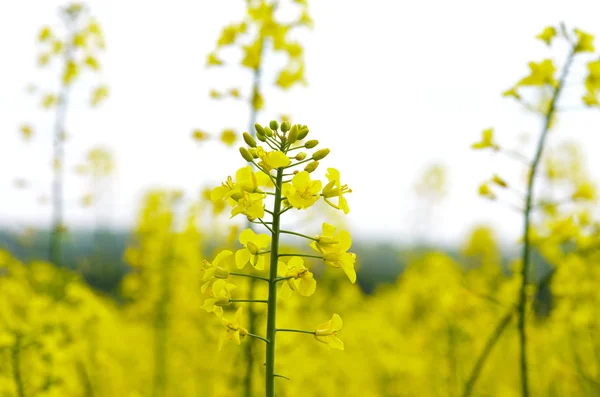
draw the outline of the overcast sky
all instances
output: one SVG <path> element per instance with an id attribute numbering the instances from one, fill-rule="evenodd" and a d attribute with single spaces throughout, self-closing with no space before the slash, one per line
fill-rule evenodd
<path id="1" fill-rule="evenodd" d="M 311 135 L 333 150 L 325 164 L 340 169 L 342 178 L 355 191 L 348 197 L 351 209 L 348 220 L 356 235 L 403 242 L 415 238 L 415 196 L 412 189 L 420 173 L 435 162 L 448 166 L 449 192 L 443 203 L 430 214 L 430 240 L 457 241 L 475 224 L 489 222 L 508 243 L 516 238 L 522 225 L 518 214 L 477 197 L 477 184 L 496 172 L 516 184 L 522 182 L 522 168 L 500 157 L 470 150 L 470 144 L 478 139 L 483 128 L 495 127 L 499 142 L 516 148 L 523 132 L 536 138 L 542 125 L 500 94 L 528 72 L 527 61 L 551 57 L 564 59 L 565 47 L 548 48 L 533 38 L 547 25 L 562 21 L 598 35 L 600 3 L 591 0 L 551 1 L 547 0 L 461 1 L 318 0 L 310 3 L 316 28 L 298 36 L 305 46 L 308 86 L 285 91 L 266 89 L 267 107 L 258 120 L 264 123 L 282 113 L 311 128 Z M 195 127 L 215 133 L 228 126 L 243 131 L 249 117 L 245 106 L 209 100 L 210 88 L 249 87 L 249 75 L 234 68 L 205 70 L 205 60 L 224 25 L 242 16 L 244 0 L 200 1 L 89 0 L 88 5 L 105 30 L 107 49 L 100 59 L 103 65 L 102 80 L 110 86 L 110 98 L 100 107 L 91 111 L 84 102 L 93 77 L 81 80 L 68 115 L 67 164 L 71 167 L 81 161 L 88 148 L 101 145 L 114 153 L 117 168 L 104 216 L 106 223 L 115 226 L 132 224 L 144 192 L 151 187 L 182 188 L 191 200 L 203 185 L 216 185 L 243 163 L 236 149 L 227 149 L 216 143 L 198 145 L 189 138 Z M 25 93 L 26 84 L 53 81 L 53 73 L 36 69 L 36 35 L 43 24 L 57 25 L 57 7 L 66 3 L 48 0 L 1 0 L 0 5 L 0 175 L 0 222 L 9 227 L 48 223 L 50 207 L 36 204 L 37 195 L 12 188 L 15 177 L 31 180 L 37 193 L 48 192 L 52 114 L 42 112 L 33 98 Z M 600 112 L 575 110 L 564 115 L 550 139 L 553 145 L 565 139 L 580 142 L 588 151 L 588 164 L 596 181 L 600 180 L 600 157 L 588 150 L 600 148 Z M 86 186 L 72 173 L 67 182 L 68 224 L 87 224 L 94 219 L 89 212 L 76 209 L 77 198 Z M 37 127 L 34 141 L 25 144 L 18 134 L 18 126 L 27 120 Z M 272 82 L 281 59 L 275 58 L 266 71 L 265 82 Z M 566 102 L 576 103 L 581 87 L 574 85 L 567 90 Z M 574 76 L 584 76 L 583 61 L 574 67 Z M 523 152 L 532 155 L 530 146 Z"/>

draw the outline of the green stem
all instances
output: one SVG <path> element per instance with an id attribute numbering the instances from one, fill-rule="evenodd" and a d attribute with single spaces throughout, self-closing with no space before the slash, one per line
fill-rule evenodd
<path id="1" fill-rule="evenodd" d="M 283 375 L 278 374 L 274 374 L 274 377 L 279 377 L 287 380 L 291 380 L 291 379 Z"/>
<path id="2" fill-rule="evenodd" d="M 244 299 L 230 299 L 229 302 L 234 303 L 268 303 L 268 301 L 266 300 L 245 299 Z"/>
<path id="3" fill-rule="evenodd" d="M 52 190 L 52 215 L 49 246 L 49 261 L 54 264 L 60 266 L 63 261 L 63 248 L 62 246 L 64 230 L 64 194 L 65 158 L 64 139 L 66 118 L 69 102 L 71 85 L 63 82 L 58 96 L 57 105 L 54 123 L 53 140 L 53 148 L 52 169 L 53 173 Z M 71 44 L 67 44 L 64 54 L 65 69 L 73 57 L 73 49 Z M 67 28 L 71 31 L 69 37 L 73 35 L 71 23 Z"/>
<path id="4" fill-rule="evenodd" d="M 276 192 L 273 210 L 273 220 L 270 269 L 269 280 L 269 286 L 267 322 L 267 329 L 266 336 L 269 341 L 266 350 L 266 397 L 274 397 L 275 342 L 276 328 L 276 305 L 277 283 L 276 285 L 279 250 L 280 224 L 280 213 L 282 201 L 281 189 L 280 188 L 283 178 L 283 168 L 277 170 L 276 185 Z"/>
<path id="5" fill-rule="evenodd" d="M 273 232 L 272 228 L 267 225 L 261 218 L 258 218 L 258 219 L 263 225 L 264 226 L 271 232 L 272 235 L 273 233 Z M 272 222 L 271 223 L 272 225 Z"/>
<path id="6" fill-rule="evenodd" d="M 319 259 L 323 259 L 323 257 L 322 256 L 303 254 L 279 254 L 279 257 L 295 256 L 302 257 L 315 258 Z"/>
<path id="7" fill-rule="evenodd" d="M 279 215 L 281 215 L 294 207 L 290 206 L 284 209 L 285 210 L 280 211 Z"/>
<path id="8" fill-rule="evenodd" d="M 268 344 L 269 342 L 269 340 L 261 336 L 255 334 L 249 333 L 248 332 L 247 336 L 262 340 L 263 341 Z"/>
<path id="9" fill-rule="evenodd" d="M 493 332 L 488 339 L 482 351 L 477 359 L 466 384 L 463 392 L 462 397 L 468 397 L 472 394 L 475 384 L 479 377 L 486 361 L 495 345 L 504 331 L 510 323 L 514 313 L 514 308 L 511 308 L 507 314 L 505 314 L 497 325 Z"/>
<path id="10" fill-rule="evenodd" d="M 13 346 L 11 350 L 12 367 L 13 371 L 13 377 L 18 397 L 25 397 L 24 385 L 22 377 L 21 366 L 21 341 L 22 337 L 19 333 L 15 337 L 15 341 Z"/>
<path id="11" fill-rule="evenodd" d="M 526 289 L 530 267 L 530 216 L 532 208 L 534 189 L 535 176 L 541 159 L 547 135 L 554 115 L 557 102 L 561 92 L 571 64 L 575 55 L 575 47 L 573 47 L 566 61 L 557 85 L 556 86 L 546 114 L 543 129 L 539 139 L 536 152 L 530 168 L 527 187 L 527 192 L 524 215 L 524 243 L 522 253 L 521 283 L 518 294 L 518 302 L 517 306 L 518 318 L 518 327 L 520 350 L 520 361 L 521 385 L 522 397 L 529 397 L 528 367 L 527 360 L 527 342 L 525 329 L 526 327 Z"/>
<path id="12" fill-rule="evenodd" d="M 267 278 L 259 276 L 249 274 L 234 272 L 230 272 L 229 275 L 236 276 L 245 277 L 254 279 L 258 279 L 269 282 L 270 280 Z"/>
<path id="13" fill-rule="evenodd" d="M 315 241 L 320 241 L 316 238 L 315 238 L 299 233 L 291 231 L 283 230 L 281 230 L 280 233 L 282 233 L 299 236 L 308 239 Z"/>
<path id="14" fill-rule="evenodd" d="M 285 167 L 282 168 L 285 169 L 286 169 L 294 167 L 308 162 L 313 161 L 312 157 L 311 157 L 304 160 L 298 162 L 294 164 L 291 164 Z"/>
<path id="15" fill-rule="evenodd" d="M 315 333 L 315 331 L 300 330 L 294 329 L 284 329 L 286 328 L 278 329 L 280 328 L 276 329 L 276 332 L 288 332 L 299 333 L 310 334 L 314 335 Z"/>

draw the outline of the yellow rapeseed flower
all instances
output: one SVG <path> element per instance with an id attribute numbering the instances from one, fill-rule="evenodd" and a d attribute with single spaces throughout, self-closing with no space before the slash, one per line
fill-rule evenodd
<path id="1" fill-rule="evenodd" d="M 552 26 L 548 26 L 538 35 L 535 37 L 544 42 L 548 45 L 550 45 L 553 38 L 556 37 L 556 29 Z"/>
<path id="2" fill-rule="evenodd" d="M 246 229 L 239 235 L 239 241 L 245 248 L 240 249 L 236 252 L 235 259 L 236 266 L 240 269 L 244 267 L 249 262 L 256 270 L 263 270 L 265 261 L 264 256 L 265 255 L 260 252 L 265 250 L 269 245 L 271 240 L 270 236 L 266 234 L 255 234 L 252 229 Z"/>
<path id="3" fill-rule="evenodd" d="M 284 299 L 289 298 L 294 292 L 298 292 L 301 296 L 311 296 L 316 291 L 316 281 L 313 277 L 313 275 L 304 265 L 304 260 L 300 257 L 295 256 L 290 258 L 287 264 L 283 262 L 278 262 L 278 272 L 279 276 L 288 278 L 282 285 L 280 292 L 280 296 Z"/>
<path id="4" fill-rule="evenodd" d="M 356 272 L 354 268 L 356 260 L 356 254 L 349 252 L 345 252 L 351 247 L 352 241 L 350 235 L 347 231 L 341 230 L 336 234 L 336 227 L 325 222 L 322 226 L 322 235 L 317 237 L 319 241 L 313 241 L 310 245 L 313 249 L 321 253 L 325 264 L 337 268 L 341 268 L 353 284 L 356 280 Z"/>
<path id="5" fill-rule="evenodd" d="M 334 168 L 328 168 L 326 176 L 330 182 L 322 189 L 322 194 L 326 203 L 332 207 L 343 211 L 345 215 L 349 213 L 349 208 L 346 200 L 343 196 L 343 194 L 352 192 L 352 190 L 348 188 L 348 185 L 342 185 L 340 179 L 340 174 L 338 170 Z M 338 201 L 337 205 L 328 199 L 338 197 Z"/>
<path id="6" fill-rule="evenodd" d="M 499 145 L 494 142 L 493 139 L 493 128 L 488 128 L 482 132 L 482 138 L 480 142 L 477 142 L 471 145 L 473 149 L 477 149 L 492 148 L 493 150 L 497 150 L 499 149 Z"/>
<path id="7" fill-rule="evenodd" d="M 225 332 L 219 337 L 218 347 L 220 351 L 226 339 L 233 341 L 237 344 L 240 345 L 243 338 L 249 334 L 248 330 L 244 327 L 240 325 L 242 318 L 242 306 L 237 310 L 234 321 L 230 321 L 224 318 L 223 317 L 222 322 L 225 328 Z"/>
<path id="8" fill-rule="evenodd" d="M 282 186 L 282 191 L 290 206 L 300 209 L 306 209 L 313 205 L 319 198 L 319 193 L 321 190 L 322 184 L 320 180 L 312 181 L 310 178 L 310 174 L 306 171 L 301 171 L 292 178 L 291 184 L 287 183 Z"/>
<path id="9" fill-rule="evenodd" d="M 333 314 L 332 319 L 318 326 L 316 330 L 314 335 L 315 339 L 321 342 L 326 344 L 332 348 L 340 350 L 344 350 L 344 344 L 341 340 L 337 338 L 337 333 L 343 328 L 343 323 L 341 317 L 337 314 Z"/>

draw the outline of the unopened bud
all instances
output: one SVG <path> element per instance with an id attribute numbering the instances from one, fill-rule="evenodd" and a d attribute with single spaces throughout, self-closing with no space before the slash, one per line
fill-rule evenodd
<path id="1" fill-rule="evenodd" d="M 260 158 L 259 157 L 257 151 L 255 148 L 251 148 L 249 149 L 248 150 L 250 154 L 251 154 L 254 159 Z"/>
<path id="2" fill-rule="evenodd" d="M 317 161 L 322 159 L 326 157 L 330 152 L 330 149 L 326 148 L 325 148 L 313 153 L 312 157 L 313 159 L 313 160 Z"/>
<path id="3" fill-rule="evenodd" d="M 301 152 L 299 153 L 295 156 L 296 161 L 297 160 L 300 161 L 305 159 L 307 155 L 307 153 L 305 152 Z"/>
<path id="4" fill-rule="evenodd" d="M 313 148 L 317 146 L 319 142 L 318 140 L 310 140 L 306 142 L 305 145 L 306 148 L 309 149 Z"/>
<path id="5" fill-rule="evenodd" d="M 312 161 L 314 162 L 310 162 L 304 169 L 306 171 L 309 173 L 310 173 L 316 170 L 319 164 L 319 162 L 317 161 Z"/>
<path id="6" fill-rule="evenodd" d="M 251 162 L 252 162 L 254 158 L 247 148 L 243 147 L 240 147 L 239 150 L 241 154 L 241 155 L 246 161 Z"/>
<path id="7" fill-rule="evenodd" d="M 298 130 L 296 126 L 294 125 L 291 129 L 288 135 L 288 140 L 290 144 L 291 144 L 297 141 L 298 137 Z"/>
<path id="8" fill-rule="evenodd" d="M 309 131 L 308 127 L 304 125 L 298 125 L 298 140 L 303 140 L 307 135 Z"/>
<path id="9" fill-rule="evenodd" d="M 291 125 L 289 121 L 283 121 L 281 125 L 281 131 L 285 133 L 286 132 L 290 131 L 291 127 Z"/>
<path id="10" fill-rule="evenodd" d="M 248 145 L 249 146 L 253 148 L 256 147 L 256 142 L 252 136 L 249 133 L 245 132 L 243 134 L 243 138 L 244 140 Z"/>
<path id="11" fill-rule="evenodd" d="M 264 129 L 264 134 L 268 137 L 272 137 L 273 135 L 273 130 L 271 128 L 267 127 L 265 128 Z"/>
<path id="12" fill-rule="evenodd" d="M 272 120 L 269 125 L 270 127 L 273 131 L 277 131 L 279 127 L 279 125 L 277 121 L 276 120 Z"/>
<path id="13" fill-rule="evenodd" d="M 255 129 L 257 133 L 258 134 L 262 134 L 264 135 L 265 133 L 263 128 L 260 124 L 256 123 L 255 125 Z"/>
<path id="14" fill-rule="evenodd" d="M 262 132 L 257 132 L 257 136 L 256 134 L 258 140 L 262 142 L 265 142 L 266 141 L 266 137 L 264 132 L 260 133 Z"/>

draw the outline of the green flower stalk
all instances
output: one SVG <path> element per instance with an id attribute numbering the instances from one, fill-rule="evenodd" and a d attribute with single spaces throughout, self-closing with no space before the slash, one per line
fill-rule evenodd
<path id="1" fill-rule="evenodd" d="M 333 348 L 343 350 L 343 342 L 335 336 L 342 328 L 342 320 L 336 313 L 331 320 L 310 331 L 285 328 L 277 328 L 277 300 L 280 287 L 282 297 L 286 298 L 297 292 L 300 296 L 311 296 L 315 291 L 317 283 L 303 258 L 319 259 L 328 266 L 341 269 L 353 284 L 356 280 L 355 264 L 356 255 L 348 251 L 351 245 L 350 234 L 327 223 L 323 223 L 323 234 L 313 237 L 281 228 L 283 215 L 290 210 L 306 210 L 322 198 L 332 207 L 347 213 L 349 209 L 344 195 L 352 192 L 347 186 L 341 184 L 339 171 L 333 168 L 328 169 L 326 186 L 319 180 L 312 180 L 308 172 L 293 169 L 304 162 L 288 155 L 291 149 L 306 146 L 297 140 L 297 131 L 305 131 L 304 136 L 308 133 L 308 127 L 301 125 L 292 126 L 285 122 L 280 125 L 273 120 L 268 127 L 256 125 L 257 137 L 264 131 L 265 142 L 269 138 L 273 150 L 267 151 L 261 146 L 256 147 L 257 158 L 250 161 L 258 171 L 254 171 L 250 165 L 238 170 L 235 180 L 229 176 L 228 181 L 212 191 L 211 199 L 216 202 L 225 200 L 232 207 L 231 216 L 242 214 L 254 223 L 262 224 L 269 234 L 257 234 L 249 228 L 241 232 L 239 240 L 244 247 L 234 252 L 226 250 L 220 252 L 212 262 L 205 261 L 202 291 L 206 296 L 205 309 L 219 316 L 223 315 L 222 307 L 234 303 L 265 303 L 265 299 L 232 299 L 231 292 L 236 286 L 228 281 L 233 277 L 248 277 L 268 283 L 266 336 L 262 337 L 251 333 L 241 325 L 241 311 L 237 312 L 235 321 L 222 320 L 226 330 L 221 339 L 219 345 L 228 339 L 238 344 L 247 336 L 259 339 L 266 343 L 265 376 L 265 392 L 267 397 L 273 397 L 275 392 L 274 378 L 278 377 L 285 378 L 285 374 L 277 374 L 275 352 L 277 332 L 291 332 L 311 334 L 319 341 Z M 303 239 L 317 254 L 294 253 L 290 254 L 280 254 L 280 239 L 282 233 Z M 244 268 L 249 264 L 256 270 L 269 272 L 267 277 L 229 271 L 231 267 Z M 322 149 L 311 156 L 323 159 L 329 153 L 329 149 Z M 268 197 L 273 197 L 273 203 L 270 210 L 266 209 L 264 202 Z M 271 220 L 267 223 L 263 218 L 270 214 Z M 246 139 L 251 147 L 255 142 Z M 292 178 L 286 181 L 286 175 Z"/>
<path id="2" fill-rule="evenodd" d="M 523 245 L 521 253 L 520 282 L 516 305 L 517 327 L 520 347 L 519 364 L 521 379 L 521 396 L 529 397 L 530 391 L 528 369 L 528 341 L 526 333 L 527 295 L 526 291 L 530 281 L 532 240 L 531 236 L 532 228 L 531 216 L 535 208 L 534 189 L 537 175 L 549 132 L 553 126 L 558 108 L 557 106 L 572 64 L 577 54 L 585 52 L 593 52 L 592 36 L 577 29 L 571 35 L 562 24 L 560 29 L 548 26 L 537 38 L 549 45 L 560 35 L 571 47 L 558 79 L 554 77 L 556 69 L 551 59 L 546 59 L 538 63 L 529 62 L 531 73 L 522 79 L 512 88 L 504 92 L 504 96 L 514 98 L 526 108 L 543 116 L 543 127 L 536 145 L 535 153 L 531 162 L 518 153 L 504 149 L 494 139 L 494 131 L 490 128 L 483 131 L 481 141 L 473 144 L 472 149 L 490 149 L 504 154 L 527 165 L 527 183 L 525 192 L 523 214 Z M 465 397 L 470 396 L 487 357 L 502 333 L 507 327 L 513 314 L 512 310 L 502 318 L 483 349 L 468 379 L 463 395 Z M 538 88 L 543 92 L 550 92 L 549 99 L 536 106 L 526 103 L 519 90 L 528 87 Z M 479 195 L 496 201 L 498 197 L 491 189 L 491 185 L 504 189 L 508 188 L 507 182 L 495 174 L 490 181 L 479 186 Z M 583 102 L 590 107 L 596 105 L 591 98 L 596 98 L 599 91 L 596 84 L 589 83 L 594 80 L 594 67 L 590 67 L 590 75 L 586 79 L 586 93 L 582 98 Z"/>
<path id="3" fill-rule="evenodd" d="M 56 264 L 61 264 L 63 260 L 62 247 L 62 241 L 67 229 L 64 220 L 65 205 L 64 200 L 65 170 L 65 141 L 67 137 L 66 124 L 69 108 L 72 88 L 76 81 L 80 79 L 87 68 L 93 73 L 99 73 L 101 68 L 98 55 L 104 48 L 104 40 L 101 28 L 97 21 L 89 15 L 87 7 L 80 3 L 73 2 L 60 10 L 64 28 L 66 32 L 61 38 L 50 26 L 43 26 L 38 35 L 39 48 L 38 63 L 41 68 L 49 67 L 56 59 L 60 64 L 60 84 L 56 92 L 48 92 L 41 94 L 40 104 L 43 109 L 55 111 L 54 118 L 52 145 L 52 183 L 51 194 L 52 208 L 48 257 L 49 261 Z M 92 89 L 89 101 L 90 106 L 95 107 L 108 97 L 108 89 L 105 85 L 101 84 Z M 25 124 L 20 129 L 25 139 L 30 139 L 34 132 L 33 126 Z"/>

